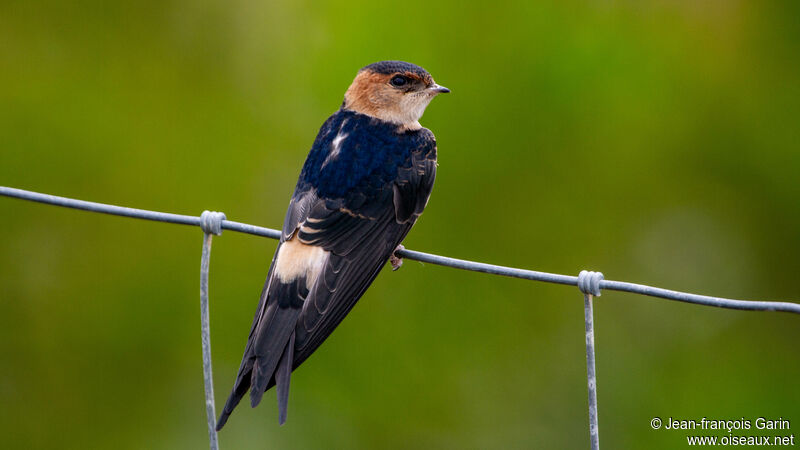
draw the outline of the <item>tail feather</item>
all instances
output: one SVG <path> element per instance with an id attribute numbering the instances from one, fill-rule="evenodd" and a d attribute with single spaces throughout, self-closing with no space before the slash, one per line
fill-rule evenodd
<path id="1" fill-rule="evenodd" d="M 223 428 L 232 412 L 247 392 L 250 386 L 250 374 L 252 370 L 252 361 L 246 359 L 240 372 L 233 389 L 216 424 L 216 430 L 219 431 Z"/>
<path id="2" fill-rule="evenodd" d="M 275 379 L 279 412 L 279 424 L 282 425 L 286 422 L 287 416 L 290 378 L 292 369 L 295 343 L 295 333 L 292 333 L 275 373 Z"/>
<path id="3" fill-rule="evenodd" d="M 250 402 L 253 407 L 259 404 L 264 394 L 276 381 L 276 370 L 286 350 L 293 354 L 294 350 L 294 332 L 304 299 L 308 294 L 304 276 L 289 283 L 273 282 L 269 276 L 262 295 L 262 300 L 259 305 L 234 387 L 221 414 L 216 427 L 218 431 L 224 426 L 232 412 L 250 389 Z"/>
<path id="4" fill-rule="evenodd" d="M 276 305 L 272 323 L 265 329 L 261 331 L 256 340 L 254 348 L 255 358 L 250 381 L 251 386 L 250 393 L 251 406 L 254 407 L 258 405 L 275 374 L 276 369 L 290 339 L 294 334 L 294 328 L 301 310 L 293 308 L 281 308 Z"/>

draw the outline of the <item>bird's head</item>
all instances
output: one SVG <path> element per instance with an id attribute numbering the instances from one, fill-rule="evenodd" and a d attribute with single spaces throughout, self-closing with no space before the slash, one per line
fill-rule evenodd
<path id="1" fill-rule="evenodd" d="M 406 129 L 420 128 L 419 121 L 430 101 L 440 93 L 447 93 L 451 90 L 437 84 L 426 70 L 416 65 L 400 61 L 383 61 L 366 66 L 360 70 L 345 94 L 343 108 L 396 124 Z"/>

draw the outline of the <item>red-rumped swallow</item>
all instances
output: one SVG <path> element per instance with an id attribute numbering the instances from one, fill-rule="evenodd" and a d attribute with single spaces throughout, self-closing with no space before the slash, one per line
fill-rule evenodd
<path id="1" fill-rule="evenodd" d="M 430 101 L 439 94 L 451 91 L 436 84 L 430 74 L 419 66 L 399 61 L 382 61 L 362 68 L 346 92 L 343 104 L 322 126 L 304 164 L 286 214 L 281 237 L 262 292 L 235 384 L 217 423 L 217 431 L 223 427 L 232 412 L 249 388 L 252 407 L 258 405 L 265 391 L 276 385 L 280 425 L 286 421 L 290 373 L 306 360 L 330 334 L 360 298 L 390 258 L 395 268 L 400 265 L 393 254 L 425 208 L 432 190 L 437 166 L 437 148 L 433 133 L 418 123 Z"/>

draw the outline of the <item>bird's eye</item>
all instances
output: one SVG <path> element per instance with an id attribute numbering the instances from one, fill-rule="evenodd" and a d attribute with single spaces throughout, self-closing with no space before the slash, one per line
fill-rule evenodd
<path id="1" fill-rule="evenodd" d="M 391 84 L 396 87 L 400 87 L 406 85 L 407 81 L 408 81 L 405 77 L 401 76 L 394 76 L 390 81 Z"/>

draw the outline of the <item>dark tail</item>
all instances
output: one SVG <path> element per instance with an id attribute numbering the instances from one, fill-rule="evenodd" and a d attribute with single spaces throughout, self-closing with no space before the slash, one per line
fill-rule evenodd
<path id="1" fill-rule="evenodd" d="M 243 361 L 242 367 L 233 389 L 216 424 L 216 430 L 219 431 L 223 428 L 234 409 L 236 407 L 247 392 L 250 386 L 250 375 L 252 371 L 252 360 Z M 246 365 L 250 367 L 245 367 Z"/>
<path id="2" fill-rule="evenodd" d="M 249 390 L 252 408 L 259 404 L 265 391 L 279 382 L 278 396 L 280 424 L 285 423 L 288 398 L 288 390 L 294 352 L 295 329 L 298 318 L 302 310 L 303 302 L 308 293 L 303 276 L 289 283 L 274 282 L 265 287 L 264 301 L 259 306 L 234 387 L 224 407 L 216 426 L 217 431 L 222 429 L 234 409 Z M 266 303 L 266 308 L 261 315 L 262 308 Z"/>
<path id="3" fill-rule="evenodd" d="M 291 337 L 280 361 L 277 369 L 275 373 L 275 378 L 277 394 L 277 398 L 279 411 L 279 424 L 282 425 L 286 422 L 287 416 L 288 402 L 290 379 L 292 368 L 294 352 L 295 338 L 295 333 L 292 333 Z"/>
<path id="4" fill-rule="evenodd" d="M 251 402 L 254 408 L 259 402 L 264 392 L 272 387 L 276 386 L 279 414 L 279 424 L 283 425 L 287 418 L 289 389 L 294 353 L 295 334 L 292 333 L 289 341 L 283 351 L 282 356 L 274 373 L 267 378 L 268 382 L 258 395 L 254 395 L 255 391 L 251 392 Z M 230 415 L 248 391 L 253 381 L 253 367 L 255 362 L 251 359 L 247 359 L 243 364 L 233 389 L 216 424 L 216 430 L 220 431 L 226 423 Z"/>

